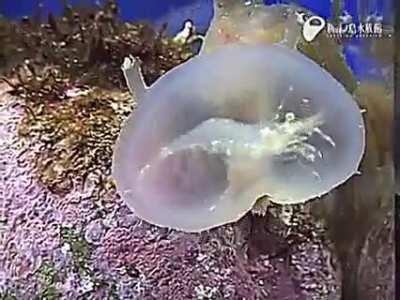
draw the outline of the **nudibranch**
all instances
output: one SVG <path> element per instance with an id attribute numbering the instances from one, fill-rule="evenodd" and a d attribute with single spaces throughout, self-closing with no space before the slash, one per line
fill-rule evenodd
<path id="1" fill-rule="evenodd" d="M 257 199 L 267 195 L 272 202 L 283 204 L 301 203 L 323 195 L 346 181 L 357 172 L 365 148 L 365 129 L 362 113 L 350 94 L 328 72 L 299 52 L 280 45 L 254 44 L 240 44 L 232 43 L 209 53 L 199 55 L 165 74 L 149 88 L 143 87 L 130 87 L 138 99 L 138 106 L 125 122 L 115 146 L 112 171 L 119 193 L 131 209 L 141 218 L 153 224 L 190 232 L 197 232 L 238 220 L 251 209 Z M 141 81 L 139 69 L 127 59 L 123 67 L 129 83 Z"/>

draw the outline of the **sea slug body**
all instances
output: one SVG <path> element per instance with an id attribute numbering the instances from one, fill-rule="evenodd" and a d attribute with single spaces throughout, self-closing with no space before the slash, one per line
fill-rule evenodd
<path id="1" fill-rule="evenodd" d="M 125 122 L 115 148 L 113 163 L 113 173 L 118 190 L 130 208 L 141 218 L 157 225 L 193 232 L 205 230 L 237 220 L 250 210 L 258 198 L 267 195 L 275 202 L 285 204 L 300 203 L 324 194 L 346 181 L 357 171 L 364 152 L 365 140 L 364 122 L 360 109 L 349 93 L 327 72 L 314 62 L 298 52 L 278 45 L 245 45 L 233 44 L 222 47 L 212 53 L 199 55 L 162 76 L 156 83 L 144 92 L 137 108 Z"/>

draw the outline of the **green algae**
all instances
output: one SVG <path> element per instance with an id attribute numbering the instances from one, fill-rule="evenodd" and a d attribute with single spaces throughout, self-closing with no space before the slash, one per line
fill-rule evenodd
<path id="1" fill-rule="evenodd" d="M 68 228 L 61 228 L 61 236 L 62 240 L 70 246 L 74 263 L 76 264 L 75 266 L 79 271 L 80 274 L 87 274 L 89 270 L 87 263 L 89 260 L 92 252 L 92 248 L 88 242 L 85 239 L 82 234 L 79 234 Z"/>
<path id="2" fill-rule="evenodd" d="M 43 287 L 39 294 L 38 298 L 40 299 L 47 300 L 54 300 L 59 299 L 60 295 L 60 294 L 56 287 L 55 286 L 58 281 L 58 272 L 55 267 L 53 263 L 45 261 L 42 264 L 37 272 L 38 273 L 38 277 Z"/>
<path id="3" fill-rule="evenodd" d="M 311 44 L 303 41 L 298 44 L 298 50 L 316 62 L 324 68 L 344 86 L 349 93 L 353 93 L 357 87 L 357 81 L 351 70 L 347 64 L 344 57 L 342 48 L 337 43 L 337 42 L 327 36 L 325 31 L 323 34 L 318 35 L 316 39 Z"/>

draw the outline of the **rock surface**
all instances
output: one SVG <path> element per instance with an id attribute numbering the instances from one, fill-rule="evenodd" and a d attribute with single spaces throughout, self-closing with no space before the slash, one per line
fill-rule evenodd
<path id="1" fill-rule="evenodd" d="M 158 228 L 141 221 L 132 214 L 111 188 L 99 196 L 96 192 L 96 182 L 90 177 L 84 186 L 76 181 L 72 190 L 62 195 L 51 192 L 36 179 L 34 165 L 35 151 L 40 151 L 33 141 L 24 140 L 17 135 L 17 125 L 23 115 L 16 99 L 6 94 L 2 85 L 0 116 L 1 147 L 0 166 L 0 196 L 1 214 L 0 249 L 0 265 L 4 266 L 0 273 L 0 299 L 32 299 L 36 297 L 53 299 L 168 299 L 340 299 L 340 270 L 322 227 L 311 218 L 306 207 L 297 207 L 289 226 L 284 222 L 277 207 L 271 207 L 265 217 L 246 215 L 240 222 L 198 234 L 190 234 Z"/>

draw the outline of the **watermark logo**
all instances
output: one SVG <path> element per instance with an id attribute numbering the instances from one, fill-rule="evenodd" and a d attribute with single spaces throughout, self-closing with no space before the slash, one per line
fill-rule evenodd
<path id="1" fill-rule="evenodd" d="M 333 24 L 335 23 L 328 22 L 321 17 L 314 15 L 309 15 L 303 12 L 296 12 L 297 20 L 302 26 L 302 35 L 307 42 L 312 42 L 325 28 L 328 37 L 335 38 L 360 38 L 383 37 L 384 31 L 382 21 L 378 18 L 375 20 L 368 20 L 364 22 L 357 23 L 353 22 L 351 16 L 347 15 L 342 17 L 340 22 Z"/>
<path id="2" fill-rule="evenodd" d="M 338 38 L 365 38 L 378 37 L 382 37 L 383 33 L 383 26 L 381 22 L 371 22 L 359 23 L 359 24 L 351 22 L 347 24 L 339 23 L 338 25 L 334 25 L 330 23 L 327 24 L 327 32 L 328 36 Z"/>
<path id="3" fill-rule="evenodd" d="M 308 42 L 312 42 L 316 37 L 325 27 L 326 23 L 324 19 L 318 16 L 313 16 L 309 18 L 308 18 L 304 24 L 303 23 L 303 27 L 302 31 L 304 39 Z"/>

